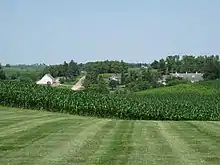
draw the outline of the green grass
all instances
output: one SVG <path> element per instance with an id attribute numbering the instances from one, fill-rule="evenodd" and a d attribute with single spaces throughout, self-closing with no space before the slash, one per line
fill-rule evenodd
<path id="1" fill-rule="evenodd" d="M 220 164 L 220 122 L 204 122 L 192 121 L 188 122 L 160 121 L 130 121 L 92 118 L 55 113 L 0 107 L 0 164 L 4 165 L 8 164 L 13 165 L 54 165 L 101 164 L 105 165 L 112 164 L 119 164 L 142 165 L 149 164 L 170 165 L 174 164 L 179 165 L 216 165 Z"/>
<path id="2" fill-rule="evenodd" d="M 128 71 L 136 71 L 140 70 L 140 68 L 128 68 Z"/>
<path id="3" fill-rule="evenodd" d="M 181 93 L 194 92 L 195 94 L 198 93 L 211 93 L 220 89 L 220 80 L 215 80 L 211 81 L 203 81 L 198 83 L 192 84 L 181 84 L 173 86 L 150 89 L 138 92 L 135 92 L 140 95 L 152 94 L 169 93 Z"/>
<path id="4" fill-rule="evenodd" d="M 31 73 L 29 74 L 33 73 L 40 74 L 43 70 L 45 68 L 41 67 L 37 68 L 32 67 L 34 68 L 30 67 L 24 68 L 13 67 L 9 67 L 11 68 L 4 67 L 4 70 L 7 75 L 10 76 L 14 74 L 16 75 L 18 72 L 21 76 L 22 75 L 26 74 Z"/>
<path id="5" fill-rule="evenodd" d="M 60 86 L 58 87 L 62 88 L 66 88 L 71 89 L 73 86 L 74 85 L 80 80 L 81 77 L 82 79 L 83 75 L 84 74 L 80 74 L 80 75 L 76 77 L 73 81 L 69 82 L 64 82 L 64 84 L 60 84 Z"/>
<path id="6" fill-rule="evenodd" d="M 103 77 L 104 80 L 107 84 L 109 82 L 109 78 L 114 75 L 116 74 L 113 73 L 105 73 L 101 74 L 98 74 Z"/>
<path id="7" fill-rule="evenodd" d="M 77 83 L 80 79 L 81 78 L 85 75 L 83 74 L 81 74 L 77 76 L 73 81 L 69 82 L 64 82 L 63 86 L 64 85 L 71 85 L 71 87 Z"/>
<path id="8" fill-rule="evenodd" d="M 61 88 L 65 88 L 70 89 L 74 86 L 70 84 L 59 84 L 61 85 L 57 87 Z"/>
<path id="9" fill-rule="evenodd" d="M 98 74 L 101 76 L 105 79 L 109 79 L 110 76 L 111 78 L 111 76 L 116 74 L 113 73 L 105 73 L 101 74 Z"/>
<path id="10" fill-rule="evenodd" d="M 214 88 L 216 90 L 220 90 L 220 79 L 218 79 L 216 80 L 202 81 L 197 84 L 199 84 L 208 88 Z"/>

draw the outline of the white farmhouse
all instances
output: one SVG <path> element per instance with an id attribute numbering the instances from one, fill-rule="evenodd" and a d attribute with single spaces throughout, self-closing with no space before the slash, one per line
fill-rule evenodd
<path id="1" fill-rule="evenodd" d="M 37 84 L 44 85 L 51 85 L 55 83 L 56 83 L 55 77 L 54 79 L 50 74 L 46 74 L 40 79 L 42 80 L 37 81 Z"/>

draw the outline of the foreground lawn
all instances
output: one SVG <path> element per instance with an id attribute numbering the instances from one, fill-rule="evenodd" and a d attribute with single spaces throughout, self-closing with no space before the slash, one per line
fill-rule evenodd
<path id="1" fill-rule="evenodd" d="M 220 122 L 194 122 L 142 121 L 134 121 L 112 120 L 74 116 L 54 113 L 15 109 L 10 108 L 0 107 L 0 164 L 4 165 L 8 164 L 13 165 L 56 165 L 83 164 L 87 165 L 92 164 L 101 164 L 105 165 L 112 164 L 117 164 L 143 165 L 147 164 L 170 165 L 174 164 L 179 165 L 220 165 Z"/>

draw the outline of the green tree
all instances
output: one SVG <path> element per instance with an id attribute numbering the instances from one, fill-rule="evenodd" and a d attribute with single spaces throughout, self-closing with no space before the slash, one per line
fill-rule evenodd
<path id="1" fill-rule="evenodd" d="M 69 67 L 67 62 L 65 61 L 64 60 L 63 69 L 63 75 L 67 80 L 68 76 L 68 67 Z"/>
<path id="2" fill-rule="evenodd" d="M 107 84 L 102 76 L 99 76 L 98 79 L 98 88 L 99 86 L 98 90 L 99 88 L 99 93 L 108 94 L 109 92 L 109 90 Z"/>
<path id="3" fill-rule="evenodd" d="M 155 62 L 151 63 L 151 67 L 154 69 L 158 69 L 159 67 L 159 62 L 156 60 L 153 61 Z"/>
<path id="4" fill-rule="evenodd" d="M 220 78 L 220 64 L 218 60 L 214 59 L 208 59 L 205 65 L 203 70 L 204 72 L 203 77 L 205 80 L 209 80 L 218 79 Z"/>
<path id="5" fill-rule="evenodd" d="M 5 80 L 6 79 L 6 75 L 4 71 L 2 66 L 1 65 L 0 63 L 0 78 L 1 80 Z"/>
<path id="6" fill-rule="evenodd" d="M 5 67 L 10 68 L 12 66 L 10 64 L 6 64 Z"/>
<path id="7" fill-rule="evenodd" d="M 164 59 L 160 59 L 162 60 L 159 60 L 159 69 L 158 67 L 159 71 L 163 74 L 166 74 L 166 63 Z"/>
<path id="8" fill-rule="evenodd" d="M 85 87 L 87 88 L 93 84 L 98 84 L 98 74 L 95 72 L 88 72 L 86 75 L 86 77 L 84 81 L 84 87 Z"/>
<path id="9" fill-rule="evenodd" d="M 79 75 L 79 69 L 77 65 L 77 63 L 72 60 L 71 60 L 68 66 L 67 74 L 69 78 L 72 78 L 78 75 Z"/>
<path id="10" fill-rule="evenodd" d="M 109 85 L 112 90 L 117 87 L 118 83 L 118 81 L 112 79 L 109 81 Z"/>
<path id="11" fill-rule="evenodd" d="M 121 76 L 121 85 L 124 85 L 126 81 L 126 76 L 124 71 L 122 71 Z"/>
<path id="12" fill-rule="evenodd" d="M 126 63 L 122 61 L 112 61 L 104 60 L 106 61 L 102 61 L 90 62 L 86 63 L 83 67 L 84 70 L 88 72 L 95 72 L 99 74 L 106 73 L 121 73 L 122 71 L 127 72 L 128 68 L 128 63 Z"/>
<path id="13" fill-rule="evenodd" d="M 166 80 L 167 86 L 172 86 L 180 84 L 185 84 L 189 83 L 189 81 L 184 79 L 180 77 L 175 77 L 169 76 Z"/>
<path id="14" fill-rule="evenodd" d="M 182 66 L 180 72 L 196 72 L 197 70 L 196 65 L 196 61 L 195 56 L 183 56 L 182 61 Z"/>
<path id="15" fill-rule="evenodd" d="M 85 91 L 94 92 L 96 93 L 109 94 L 110 91 L 109 90 L 107 85 L 102 76 L 98 76 L 98 79 L 96 83 L 91 83 L 91 80 L 90 82 L 91 78 L 89 81 L 88 78 L 84 81 L 85 84 L 83 85 L 87 88 L 86 89 Z"/>

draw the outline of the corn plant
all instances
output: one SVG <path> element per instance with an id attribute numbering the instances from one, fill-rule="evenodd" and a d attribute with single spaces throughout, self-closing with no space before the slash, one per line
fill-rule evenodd
<path id="1" fill-rule="evenodd" d="M 114 95 L 108 94 L 108 95 L 79 91 L 81 92 L 76 92 L 63 88 L 58 88 L 47 86 L 42 86 L 29 83 L 14 81 L 0 81 L 0 105 L 8 106 L 31 109 L 41 109 L 49 111 L 67 113 L 77 115 L 92 116 L 110 118 L 140 120 L 220 120 L 220 94 L 214 90 L 208 90 L 205 88 L 194 86 L 187 86 L 190 88 L 180 87 L 176 92 L 168 90 L 167 91 L 158 89 L 156 92 L 150 92 L 145 95 Z"/>

